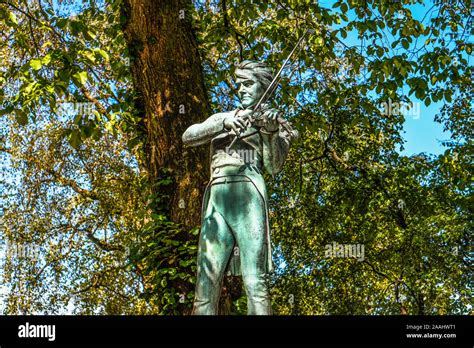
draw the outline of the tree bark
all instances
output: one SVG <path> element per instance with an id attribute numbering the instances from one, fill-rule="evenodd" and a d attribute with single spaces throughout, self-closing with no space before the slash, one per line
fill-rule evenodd
<path id="1" fill-rule="evenodd" d="M 147 173 L 151 184 L 158 182 L 165 172 L 171 174 L 174 180 L 170 185 L 161 186 L 159 195 L 169 195 L 169 206 L 165 208 L 171 220 L 182 225 L 187 230 L 200 224 L 201 201 L 208 174 L 208 159 L 207 152 L 201 148 L 184 148 L 181 137 L 186 128 L 192 124 L 200 122 L 208 117 L 210 111 L 203 77 L 202 66 L 195 37 L 191 25 L 191 16 L 192 2 L 188 0 L 125 0 L 122 11 L 125 22 L 123 27 L 131 59 L 131 72 L 135 91 L 138 95 L 136 106 L 143 119 L 143 129 L 146 135 L 144 169 Z"/>
<path id="2" fill-rule="evenodd" d="M 201 122 L 209 116 L 210 109 L 205 87 L 201 61 L 191 22 L 192 0 L 125 0 L 121 9 L 123 30 L 127 43 L 131 64 L 130 68 L 135 92 L 135 109 L 143 122 L 139 125 L 140 131 L 144 136 L 144 155 L 140 164 L 141 170 L 147 174 L 152 193 L 161 200 L 150 208 L 159 214 L 165 214 L 167 218 L 181 226 L 181 232 L 171 237 L 183 243 L 194 238 L 193 243 L 197 243 L 197 238 L 188 231 L 200 225 L 201 202 L 208 175 L 208 151 L 202 148 L 185 148 L 181 138 L 184 131 L 192 124 Z M 168 282 L 168 287 L 181 294 L 186 294 L 193 291 L 191 282 L 175 279 Z M 148 288 L 156 289 L 157 296 L 163 296 L 154 277 L 150 277 Z M 170 264 L 168 259 L 161 259 L 157 256 L 156 264 L 162 267 L 176 267 L 176 263 Z M 182 314 L 190 314 L 189 306 L 178 304 L 176 309 Z M 163 183 L 163 178 L 171 178 L 171 183 Z"/>

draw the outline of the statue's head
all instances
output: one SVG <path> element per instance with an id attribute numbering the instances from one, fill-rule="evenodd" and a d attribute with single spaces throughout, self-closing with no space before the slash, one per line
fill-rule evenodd
<path id="1" fill-rule="evenodd" d="M 271 70 L 263 63 L 247 60 L 245 60 L 238 65 L 235 71 L 236 79 L 236 83 L 238 87 L 238 93 L 243 107 L 248 108 L 256 104 L 270 84 L 273 78 Z"/>

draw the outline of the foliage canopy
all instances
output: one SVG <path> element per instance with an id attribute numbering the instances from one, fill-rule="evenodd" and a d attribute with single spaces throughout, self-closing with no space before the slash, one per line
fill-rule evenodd
<path id="1" fill-rule="evenodd" d="M 182 2 L 186 20 L 193 20 L 213 112 L 232 109 L 236 105 L 232 66 L 243 59 L 263 59 L 276 70 L 307 27 L 315 30 L 285 74 L 274 102 L 289 117 L 302 136 L 292 149 L 283 172 L 267 181 L 271 197 L 272 234 L 277 270 L 270 280 L 277 314 L 464 314 L 470 312 L 472 201 L 471 191 L 472 169 L 472 68 L 468 61 L 472 53 L 470 1 L 339 1 L 327 6 L 314 1 L 286 0 L 259 3 L 243 0 Z M 130 51 L 122 31 L 124 14 L 122 1 L 48 1 L 0 0 L 1 60 L 0 76 L 2 181 L 1 240 L 4 244 L 37 246 L 38 257 L 22 257 L 17 253 L 4 255 L 2 283 L 5 299 L 4 313 L 92 313 L 111 314 L 184 313 L 191 306 L 193 293 L 183 294 L 169 285 L 172 280 L 194 283 L 197 227 L 185 244 L 175 238 L 181 229 L 158 209 L 169 202 L 166 195 L 154 195 L 143 167 L 143 145 L 147 140 L 136 107 L 129 69 L 139 48 Z M 385 112 L 384 105 L 409 102 L 444 103 L 439 114 L 431 116 L 452 134 L 442 155 L 401 156 L 403 112 Z M 325 248 L 333 243 L 364 245 L 364 260 L 326 257 Z M 91 113 L 64 111 L 67 105 L 93 105 Z M 233 303 L 233 313 L 244 313 L 245 295 Z M 422 19 L 414 15 L 413 6 L 424 6 Z M 165 174 L 155 185 L 167 186 L 169 179 Z"/>

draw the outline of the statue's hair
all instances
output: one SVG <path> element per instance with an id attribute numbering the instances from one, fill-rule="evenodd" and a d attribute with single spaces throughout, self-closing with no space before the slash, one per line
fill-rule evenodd
<path id="1" fill-rule="evenodd" d="M 248 60 L 246 60 L 237 65 L 235 72 L 236 76 L 239 77 L 238 71 L 246 70 L 250 70 L 252 74 L 254 74 L 262 85 L 264 89 L 267 89 L 273 79 L 272 72 L 270 68 L 264 63 Z"/>

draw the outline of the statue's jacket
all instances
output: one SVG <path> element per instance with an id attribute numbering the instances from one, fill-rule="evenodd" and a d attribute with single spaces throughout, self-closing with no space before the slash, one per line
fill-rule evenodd
<path id="1" fill-rule="evenodd" d="M 204 144 L 210 141 L 210 153 L 211 161 L 210 166 L 211 178 L 205 190 L 202 206 L 202 218 L 201 225 L 203 225 L 206 212 L 209 202 L 210 192 L 213 185 L 229 182 L 249 182 L 258 190 L 259 197 L 254 197 L 262 203 L 262 211 L 265 216 L 265 231 L 261 231 L 266 235 L 267 254 L 265 268 L 268 273 L 273 272 L 273 266 L 271 249 L 270 228 L 268 213 L 268 197 L 262 170 L 266 170 L 269 174 L 274 175 L 280 171 L 287 156 L 291 141 L 291 136 L 280 125 L 280 129 L 274 132 L 268 132 L 263 128 L 254 126 L 247 128 L 233 144 L 229 147 L 234 137 L 224 132 L 223 122 L 226 117 L 235 117 L 239 109 L 228 112 L 214 114 L 202 123 L 191 126 L 183 135 L 183 141 L 187 144 L 193 146 Z M 227 271 L 234 275 L 241 275 L 239 254 L 232 253 L 228 266 Z"/>

